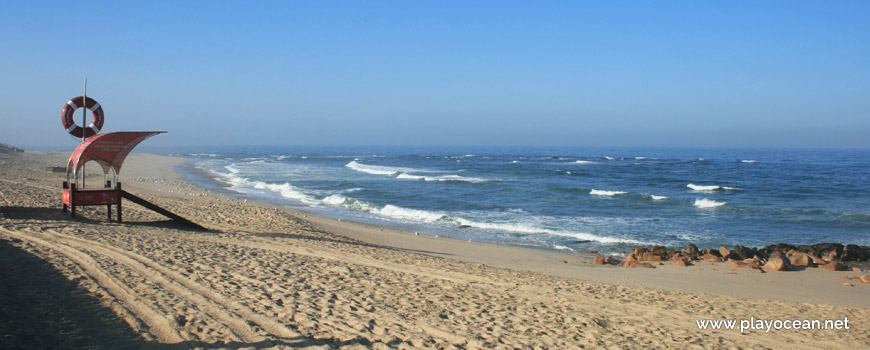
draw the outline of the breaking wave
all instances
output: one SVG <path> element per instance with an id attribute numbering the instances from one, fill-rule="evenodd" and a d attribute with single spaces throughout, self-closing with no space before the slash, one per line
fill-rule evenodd
<path id="1" fill-rule="evenodd" d="M 713 208 L 723 206 L 728 203 L 724 202 L 717 202 L 712 200 L 706 199 L 696 199 L 694 203 L 694 206 L 698 208 Z"/>
<path id="2" fill-rule="evenodd" d="M 628 193 L 624 191 L 613 191 L 599 190 L 593 189 L 590 191 L 590 195 L 605 196 L 612 196 L 626 194 Z"/>

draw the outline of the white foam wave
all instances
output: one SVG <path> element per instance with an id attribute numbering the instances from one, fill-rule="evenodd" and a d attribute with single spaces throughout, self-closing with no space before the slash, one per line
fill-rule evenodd
<path id="1" fill-rule="evenodd" d="M 686 186 L 689 188 L 696 191 L 715 191 L 721 189 L 721 186 L 715 185 L 696 185 L 691 183 Z"/>
<path id="2" fill-rule="evenodd" d="M 578 160 L 574 162 L 578 164 L 596 164 L 596 162 L 583 160 Z"/>
<path id="3" fill-rule="evenodd" d="M 520 161 L 515 160 L 511 162 L 514 164 L 518 164 L 519 162 Z"/>
<path id="4" fill-rule="evenodd" d="M 569 251 L 573 251 L 575 250 L 571 248 L 566 246 L 555 244 L 553 245 L 553 249 L 560 250 Z"/>
<path id="5" fill-rule="evenodd" d="M 615 160 L 616 158 L 608 156 L 605 156 L 604 159 L 609 160 Z"/>
<path id="6" fill-rule="evenodd" d="M 593 189 L 590 191 L 590 195 L 605 196 L 612 196 L 625 194 L 628 192 L 622 191 L 613 191 L 599 190 Z"/>
<path id="7" fill-rule="evenodd" d="M 380 166 L 361 164 L 354 160 L 345 165 L 347 167 L 356 171 L 376 175 L 384 175 L 391 176 L 403 171 L 403 168 L 390 167 L 384 166 Z"/>
<path id="8" fill-rule="evenodd" d="M 612 237 L 605 237 L 583 232 L 573 232 L 548 229 L 525 223 L 495 223 L 479 222 L 456 217 L 455 221 L 459 224 L 475 228 L 518 233 L 533 234 L 546 234 L 588 241 L 593 241 L 603 243 L 620 243 L 641 244 L 643 243 L 635 240 Z"/>
<path id="9" fill-rule="evenodd" d="M 382 208 L 371 211 L 374 213 L 385 216 L 394 218 L 418 221 L 429 223 L 432 223 L 446 218 L 448 216 L 443 213 L 432 212 L 421 210 L 405 208 L 392 205 L 387 205 Z"/>
<path id="10" fill-rule="evenodd" d="M 643 160 L 647 158 L 643 156 L 639 156 L 634 158 L 637 160 Z"/>
<path id="11" fill-rule="evenodd" d="M 397 176 L 397 179 L 417 180 L 423 180 L 427 177 L 423 176 L 415 175 L 404 173 L 402 173 Z"/>
<path id="12" fill-rule="evenodd" d="M 731 187 L 724 186 L 721 188 L 727 191 L 742 191 L 742 189 L 741 188 Z"/>
<path id="13" fill-rule="evenodd" d="M 755 160 L 743 160 L 740 162 L 745 163 L 756 163 L 759 161 Z"/>
<path id="14" fill-rule="evenodd" d="M 669 197 L 664 196 L 652 195 L 650 195 L 651 198 L 656 201 L 667 199 Z"/>
<path id="15" fill-rule="evenodd" d="M 713 208 L 723 206 L 728 203 L 724 202 L 717 202 L 712 200 L 706 199 L 696 199 L 695 203 L 694 201 L 694 206 L 698 208 Z"/>

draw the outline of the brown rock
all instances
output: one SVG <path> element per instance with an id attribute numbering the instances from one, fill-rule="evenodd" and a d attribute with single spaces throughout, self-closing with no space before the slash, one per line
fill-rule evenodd
<path id="1" fill-rule="evenodd" d="M 754 268 L 755 272 L 760 273 L 765 273 L 765 271 L 761 268 L 756 268 L 755 270 Z"/>
<path id="2" fill-rule="evenodd" d="M 860 276 L 859 281 L 864 284 L 870 284 L 870 275 L 865 275 L 867 274 Z"/>
<path id="3" fill-rule="evenodd" d="M 644 256 L 642 255 L 648 251 L 646 248 L 635 248 L 632 252 L 633 255 L 637 258 Z"/>
<path id="4" fill-rule="evenodd" d="M 601 265 L 605 264 L 605 259 L 603 256 L 599 255 L 598 255 L 593 258 L 592 263 L 597 265 Z"/>
<path id="5" fill-rule="evenodd" d="M 788 271 L 792 270 L 789 259 L 785 256 L 778 252 L 774 252 L 770 257 L 767 263 L 762 267 L 766 270 L 781 271 Z"/>
<path id="6" fill-rule="evenodd" d="M 719 257 L 711 254 L 707 254 L 702 257 L 703 259 L 704 260 L 710 262 L 722 262 L 722 259 Z"/>
<path id="7" fill-rule="evenodd" d="M 663 260 L 667 258 L 668 253 L 666 247 L 662 246 L 653 246 L 652 251 L 654 255 L 663 258 L 659 260 Z"/>
<path id="8" fill-rule="evenodd" d="M 619 260 L 612 256 L 606 256 L 604 262 L 607 264 L 613 265 L 617 265 L 621 262 Z"/>
<path id="9" fill-rule="evenodd" d="M 703 255 L 712 255 L 721 257 L 721 255 L 718 250 L 717 250 L 710 248 L 706 248 L 702 250 L 701 250 L 700 254 Z"/>
<path id="10" fill-rule="evenodd" d="M 845 282 L 847 283 L 843 283 L 843 286 L 853 287 L 854 285 L 851 283 Z"/>
<path id="11" fill-rule="evenodd" d="M 719 251 L 721 257 L 725 258 L 729 256 L 731 252 L 729 249 L 723 246 L 721 246 L 718 251 Z"/>
<path id="12" fill-rule="evenodd" d="M 827 264 L 827 261 L 824 260 L 817 256 L 810 254 L 807 255 L 813 260 L 813 262 L 818 266 L 819 266 Z"/>
<path id="13" fill-rule="evenodd" d="M 697 247 L 693 244 L 689 244 L 684 251 L 686 254 L 693 258 L 698 256 L 699 251 Z"/>
<path id="14" fill-rule="evenodd" d="M 844 265 L 838 261 L 835 261 L 819 267 L 821 269 L 827 270 L 830 271 L 843 271 L 846 269 Z"/>
<path id="15" fill-rule="evenodd" d="M 655 266 L 647 262 L 641 262 L 636 265 L 639 266 L 649 268 L 655 268 Z"/>
<path id="16" fill-rule="evenodd" d="M 819 266 L 815 262 L 810 256 L 809 254 L 799 251 L 795 251 L 792 255 L 788 256 L 793 266 L 815 267 Z"/>
<path id="17" fill-rule="evenodd" d="M 685 259 L 677 258 L 679 259 L 674 259 L 671 261 L 675 264 L 674 265 L 685 267 L 691 266 L 690 265 L 690 263 Z"/>
<path id="18" fill-rule="evenodd" d="M 749 265 L 754 268 L 759 268 L 762 264 L 761 260 L 760 260 L 756 257 L 752 258 L 749 258 L 744 260 L 743 262 L 748 264 Z"/>
<path id="19" fill-rule="evenodd" d="M 569 262 L 566 260 L 561 260 L 561 261 L 563 264 L 567 264 Z"/>
<path id="20" fill-rule="evenodd" d="M 852 269 L 852 271 L 859 272 L 863 272 L 863 269 L 861 267 L 857 266 L 853 266 Z"/>
<path id="21" fill-rule="evenodd" d="M 851 279 L 851 277 L 847 275 L 841 275 L 840 278 L 847 279 Z"/>
<path id="22" fill-rule="evenodd" d="M 637 261 L 633 253 L 629 254 L 619 265 L 625 267 L 632 268 L 637 266 Z"/>
<path id="23" fill-rule="evenodd" d="M 662 256 L 656 255 L 652 252 L 648 252 L 650 251 L 644 253 L 640 259 L 637 260 L 642 261 L 651 261 L 658 262 L 662 261 Z"/>

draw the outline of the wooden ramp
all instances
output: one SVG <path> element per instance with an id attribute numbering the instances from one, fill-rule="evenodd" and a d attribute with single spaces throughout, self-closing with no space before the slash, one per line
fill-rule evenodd
<path id="1" fill-rule="evenodd" d="M 144 199 L 123 190 L 120 191 L 122 197 L 142 206 L 170 218 L 175 221 L 190 227 L 208 232 L 208 229 L 178 215 L 156 205 Z"/>

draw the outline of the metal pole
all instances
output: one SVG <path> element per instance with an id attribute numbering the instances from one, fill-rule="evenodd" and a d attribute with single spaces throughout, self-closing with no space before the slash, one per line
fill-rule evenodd
<path id="1" fill-rule="evenodd" d="M 83 113 L 83 117 L 82 128 L 83 128 L 82 142 L 83 144 L 86 140 L 87 126 L 86 122 L 87 118 L 87 97 L 86 93 L 87 89 L 87 79 L 85 76 L 84 81 L 83 106 L 82 107 Z M 85 165 L 82 166 L 82 188 L 86 187 L 85 186 Z"/>
<path id="2" fill-rule="evenodd" d="M 84 143 L 86 139 L 86 133 L 87 129 L 86 125 L 87 115 L 87 93 L 86 95 L 87 87 L 87 79 L 85 76 L 84 81 L 83 106 L 82 111 L 83 109 L 83 121 L 82 125 L 83 131 L 82 142 Z"/>

